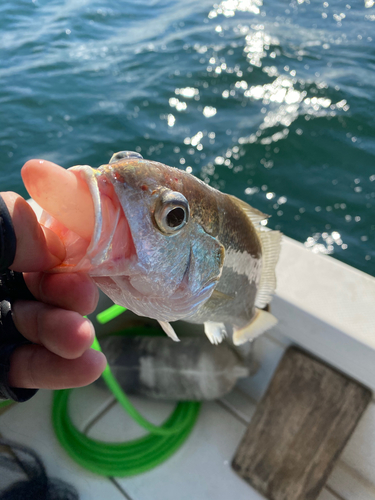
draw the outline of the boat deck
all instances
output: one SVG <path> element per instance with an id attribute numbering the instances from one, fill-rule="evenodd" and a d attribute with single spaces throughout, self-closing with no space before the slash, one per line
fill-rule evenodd
<path id="1" fill-rule="evenodd" d="M 9 407 L 0 417 L 0 430 L 3 436 L 33 448 L 43 460 L 50 477 L 57 477 L 75 486 L 82 500 L 122 499 L 141 500 L 203 500 L 213 498 L 220 500 L 235 498 L 239 500 L 262 500 L 262 496 L 235 474 L 231 467 L 231 461 L 256 406 L 256 400 L 264 391 L 267 381 L 284 349 L 283 345 L 266 336 L 256 342 L 257 355 L 263 357 L 262 368 L 253 379 L 253 385 L 246 380 L 230 394 L 218 401 L 203 403 L 198 421 L 186 443 L 168 460 L 153 470 L 137 476 L 126 478 L 104 478 L 91 473 L 77 465 L 62 449 L 55 436 L 51 420 L 52 391 L 41 390 L 30 402 Z M 375 421 L 375 401 L 370 406 L 320 495 L 318 500 L 375 500 L 375 486 L 369 478 L 374 477 L 375 451 L 374 437 Z M 125 441 L 142 435 L 143 431 L 130 419 L 107 391 L 95 386 L 74 390 L 71 399 L 71 411 L 74 424 L 88 436 L 105 441 Z M 138 409 L 155 423 L 161 423 L 172 410 L 173 403 L 158 402 L 140 398 L 131 398 Z M 369 470 L 362 468 L 367 461 Z"/>

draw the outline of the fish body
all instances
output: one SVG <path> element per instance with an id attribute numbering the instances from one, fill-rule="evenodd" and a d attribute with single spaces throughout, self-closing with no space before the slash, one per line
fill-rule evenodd
<path id="1" fill-rule="evenodd" d="M 45 214 L 40 221 L 58 231 L 67 246 L 67 260 L 54 271 L 81 270 L 89 273 L 100 287 L 114 302 L 127 308 L 139 315 L 157 319 L 169 336 L 178 340 L 169 322 L 181 319 L 195 323 L 205 323 L 205 333 L 213 343 L 219 343 L 228 331 L 232 331 L 234 344 L 240 344 L 274 325 L 276 321 L 272 315 L 262 310 L 270 300 L 275 288 L 275 268 L 279 253 L 281 236 L 280 232 L 266 230 L 260 223 L 266 216 L 235 197 L 216 190 L 190 174 L 154 161 L 145 160 L 136 153 L 121 152 L 114 155 L 109 163 L 96 169 L 86 166 L 78 166 L 70 169 L 88 183 L 95 207 L 95 228 L 92 240 L 88 245 L 70 231 L 60 227 L 57 221 Z"/>

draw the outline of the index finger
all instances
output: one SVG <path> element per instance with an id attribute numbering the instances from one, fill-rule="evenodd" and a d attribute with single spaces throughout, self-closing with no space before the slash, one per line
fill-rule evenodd
<path id="1" fill-rule="evenodd" d="M 3 192 L 1 194 L 11 216 L 16 237 L 17 242 L 15 259 L 11 267 L 13 270 L 22 272 L 45 271 L 54 267 L 61 263 L 64 259 L 65 255 L 65 247 L 57 235 L 50 230 L 40 225 L 33 210 L 25 200 L 18 194 L 11 192 Z"/>

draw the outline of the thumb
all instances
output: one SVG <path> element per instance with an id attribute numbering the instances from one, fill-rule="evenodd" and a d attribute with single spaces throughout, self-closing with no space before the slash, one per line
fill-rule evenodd
<path id="1" fill-rule="evenodd" d="M 33 210 L 25 200 L 18 194 L 11 192 L 3 192 L 1 194 L 11 216 L 16 237 L 17 242 L 15 259 L 11 267 L 13 270 L 22 272 L 45 271 L 54 267 L 61 263 L 65 256 L 65 248 L 63 244 L 56 234 L 50 230 L 40 225 Z"/>

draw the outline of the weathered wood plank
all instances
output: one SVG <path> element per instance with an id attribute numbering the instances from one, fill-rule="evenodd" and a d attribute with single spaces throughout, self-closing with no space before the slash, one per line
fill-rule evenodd
<path id="1" fill-rule="evenodd" d="M 259 404 L 233 460 L 232 466 L 236 472 L 269 500 L 316 500 L 340 454 L 371 398 L 371 393 L 368 389 L 316 359 L 294 347 L 288 349 L 280 363 L 265 395 Z"/>

